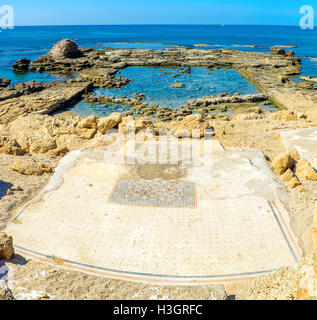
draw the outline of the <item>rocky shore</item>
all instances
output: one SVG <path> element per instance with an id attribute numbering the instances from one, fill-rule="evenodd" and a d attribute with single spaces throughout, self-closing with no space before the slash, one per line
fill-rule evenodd
<path id="1" fill-rule="evenodd" d="M 49 72 L 55 74 L 69 76 L 69 80 L 43 83 L 34 81 L 9 86 L 11 81 L 0 77 L 0 180 L 5 186 L 0 185 L 0 231 L 6 226 L 20 205 L 36 195 L 47 182 L 62 157 L 70 151 L 83 148 L 106 148 L 113 142 L 113 128 L 119 133 L 126 133 L 130 130 L 129 123 L 133 120 L 136 139 L 143 141 L 145 133 L 154 137 L 163 132 L 170 136 L 201 138 L 207 130 L 221 142 L 224 147 L 252 148 L 262 151 L 287 190 L 287 199 L 291 212 L 292 226 L 306 256 L 311 256 L 313 250 L 310 236 L 314 208 L 317 197 L 314 169 L 293 153 L 287 153 L 278 134 L 280 130 L 304 128 L 317 126 L 317 86 L 308 78 L 299 83 L 292 80 L 293 76 L 300 74 L 301 62 L 292 51 L 273 47 L 270 53 L 258 53 L 224 49 L 213 50 L 184 48 L 157 50 L 106 49 L 102 50 L 80 49 L 73 41 L 66 39 L 56 44 L 50 52 L 34 61 L 20 59 L 12 66 L 15 71 Z M 177 109 L 172 109 L 144 102 L 145 95 L 139 92 L 132 98 L 93 95 L 94 88 L 119 88 L 128 84 L 132 80 L 117 76 L 118 71 L 128 66 L 165 67 L 179 67 L 181 72 L 190 73 L 192 67 L 221 68 L 235 69 L 261 92 L 250 96 L 242 94 L 210 96 L 192 100 Z M 136 291 L 140 291 L 143 298 L 147 298 L 154 292 L 152 287 L 84 275 L 74 272 L 68 273 L 58 268 L 32 262 L 15 266 L 17 280 L 31 290 L 51 290 L 57 298 L 84 298 L 88 295 L 97 298 L 92 292 L 87 293 L 87 280 L 98 294 L 98 298 L 131 298 Z M 238 298 L 256 297 L 273 298 L 295 296 L 299 289 L 292 281 L 291 288 L 274 292 L 275 285 L 286 275 L 291 278 L 303 271 L 303 264 L 296 269 L 279 271 L 254 283 L 241 284 L 239 288 L 234 284 L 227 286 L 227 293 Z M 93 104 L 129 106 L 130 110 L 124 113 L 114 113 L 107 117 L 97 118 L 93 115 L 83 118 L 68 111 L 60 112 L 80 100 Z M 162 296 L 167 292 L 176 298 L 211 297 L 214 288 L 200 287 L 196 289 L 159 289 Z M 33 276 L 45 269 L 48 273 L 43 279 Z M 23 274 L 28 274 L 32 280 L 26 285 Z M 276 112 L 262 106 L 272 105 Z M 66 281 L 67 285 L 56 285 L 60 281 Z M 3 291 L 12 297 L 7 287 Z M 302 263 L 313 265 L 311 261 Z M 112 293 L 105 288 L 112 288 Z"/>

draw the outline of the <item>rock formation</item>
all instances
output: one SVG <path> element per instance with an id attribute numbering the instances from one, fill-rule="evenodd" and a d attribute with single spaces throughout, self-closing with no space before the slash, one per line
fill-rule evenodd
<path id="1" fill-rule="evenodd" d="M 14 253 L 13 242 L 13 241 L 12 237 L 3 232 L 0 232 L 0 261 L 1 259 L 10 260 Z"/>
<path id="2" fill-rule="evenodd" d="M 64 39 L 55 44 L 49 53 L 50 56 L 55 60 L 61 60 L 67 58 L 75 58 L 80 56 L 81 54 L 76 43 L 73 40 L 69 39 Z"/>

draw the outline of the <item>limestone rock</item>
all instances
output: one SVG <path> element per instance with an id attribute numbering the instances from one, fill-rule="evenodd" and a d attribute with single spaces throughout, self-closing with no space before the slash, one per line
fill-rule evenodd
<path id="1" fill-rule="evenodd" d="M 98 130 L 101 134 L 105 134 L 108 131 L 116 126 L 122 121 L 122 117 L 120 113 L 113 113 L 109 116 L 104 118 L 99 119 L 98 124 Z"/>
<path id="2" fill-rule="evenodd" d="M 12 186 L 11 189 L 13 191 L 23 191 L 23 190 L 20 185 L 16 184 Z"/>
<path id="3" fill-rule="evenodd" d="M 16 160 L 13 165 L 12 168 L 13 170 L 18 172 L 24 175 L 29 175 L 38 176 L 43 175 L 43 170 L 37 165 L 35 161 L 27 160 Z"/>
<path id="4" fill-rule="evenodd" d="M 62 146 L 57 148 L 56 149 L 51 151 L 51 155 L 54 157 L 62 156 L 60 157 L 62 157 L 66 155 L 69 151 L 69 150 L 66 146 Z"/>
<path id="5" fill-rule="evenodd" d="M 301 179 L 306 180 L 317 181 L 317 173 L 307 160 L 302 159 L 297 162 L 295 170 L 296 175 Z"/>
<path id="6" fill-rule="evenodd" d="M 284 154 L 279 155 L 272 160 L 271 165 L 274 170 L 276 174 L 281 175 L 288 169 L 291 169 L 293 164 L 293 161 L 291 157 L 288 153 L 282 153 Z"/>
<path id="7" fill-rule="evenodd" d="M 272 114 L 271 117 L 272 120 L 289 121 L 299 120 L 298 119 L 297 114 L 291 111 L 283 110 L 284 111 L 279 111 L 275 113 Z"/>
<path id="8" fill-rule="evenodd" d="M 97 129 L 95 128 L 89 129 L 85 128 L 82 128 L 79 132 L 79 136 L 83 139 L 89 140 L 93 138 L 94 138 L 95 134 L 97 133 Z"/>
<path id="9" fill-rule="evenodd" d="M 40 166 L 40 169 L 45 173 L 52 173 L 53 169 L 51 166 L 46 165 L 42 163 Z"/>
<path id="10" fill-rule="evenodd" d="M 300 185 L 301 185 L 301 183 L 297 177 L 295 176 L 290 180 L 289 180 L 288 184 L 290 188 L 294 188 Z"/>
<path id="11" fill-rule="evenodd" d="M 15 300 L 9 287 L 8 286 L 7 280 L 0 280 L 0 301 L 11 300 Z"/>
<path id="12" fill-rule="evenodd" d="M 286 182 L 291 180 L 294 176 L 294 173 L 291 171 L 293 170 L 287 169 L 285 173 L 280 176 L 281 180 Z"/>
<path id="13" fill-rule="evenodd" d="M 270 50 L 271 50 L 271 54 L 276 54 L 283 55 L 285 54 L 285 50 L 279 47 L 271 47 Z"/>
<path id="14" fill-rule="evenodd" d="M 51 57 L 55 60 L 61 60 L 67 58 L 73 58 L 78 57 L 80 56 L 80 52 L 77 45 L 73 40 L 69 39 L 64 39 L 55 44 L 49 53 Z"/>
<path id="15" fill-rule="evenodd" d="M 135 126 L 136 132 L 149 128 L 152 128 L 153 126 L 153 124 L 151 120 L 145 117 L 141 117 L 143 118 L 136 118 L 135 121 Z"/>
<path id="16" fill-rule="evenodd" d="M 203 119 L 202 115 L 198 113 L 196 114 L 192 114 L 187 116 L 183 119 L 183 123 L 199 122 L 201 122 Z"/>
<path id="17" fill-rule="evenodd" d="M 131 116 L 125 116 L 127 117 L 123 117 L 121 122 L 119 123 L 118 128 L 119 132 L 123 134 L 126 134 L 129 130 L 130 129 L 135 128 L 134 118 Z"/>
<path id="18" fill-rule="evenodd" d="M 78 123 L 78 127 L 84 128 L 93 129 L 97 127 L 97 120 L 95 115 L 92 115 L 84 119 Z"/>
<path id="19" fill-rule="evenodd" d="M 0 76 L 0 88 L 2 88 L 6 87 L 10 85 L 11 81 L 10 79 L 2 78 Z"/>
<path id="20" fill-rule="evenodd" d="M 7 197 L 8 195 L 12 195 L 14 192 L 10 189 L 9 188 L 6 192 Z"/>
<path id="21" fill-rule="evenodd" d="M 12 237 L 3 232 L 0 232 L 0 260 L 3 259 L 7 260 L 11 259 L 12 255 L 14 254 L 13 241 Z"/>
<path id="22" fill-rule="evenodd" d="M 24 151 L 17 141 L 17 140 L 7 137 L 1 137 L 0 135 L 0 153 L 15 155 L 22 155 L 25 153 Z"/>
<path id="23" fill-rule="evenodd" d="M 142 130 L 144 130 L 148 128 L 153 128 L 154 126 L 151 120 L 145 117 L 135 118 L 132 117 L 132 116 L 122 117 L 122 121 L 119 125 L 118 128 L 119 128 L 119 132 L 123 134 L 126 134 L 131 131 L 136 133 Z"/>
<path id="24" fill-rule="evenodd" d="M 245 114 L 239 114 L 236 116 L 236 120 L 241 121 L 251 120 L 255 120 L 261 118 L 262 116 L 257 113 L 251 112 L 253 113 Z"/>
<path id="25" fill-rule="evenodd" d="M 184 88 L 185 87 L 184 84 L 180 83 L 174 83 L 174 84 L 170 86 L 173 88 Z"/>
<path id="26" fill-rule="evenodd" d="M 45 139 L 47 140 L 36 141 L 32 142 L 29 148 L 29 152 L 32 153 L 45 153 L 49 151 L 50 150 L 56 149 L 57 147 L 56 141 L 53 139 Z"/>
<path id="27" fill-rule="evenodd" d="M 300 156 L 296 149 L 295 148 L 290 151 L 290 155 L 292 158 L 293 159 L 296 161 L 299 161 L 300 160 Z"/>
<path id="28" fill-rule="evenodd" d="M 202 115 L 198 113 L 199 114 L 195 114 L 189 115 L 184 117 L 180 124 L 176 124 L 175 128 L 172 128 L 176 130 L 175 131 L 174 135 L 177 134 L 175 135 L 186 137 L 189 133 L 189 136 L 196 138 L 199 138 L 204 136 L 205 130 L 209 129 L 210 126 L 209 121 L 204 121 Z"/>
<path id="29" fill-rule="evenodd" d="M 248 112 L 253 113 L 262 114 L 263 112 L 263 110 L 259 107 L 250 107 L 249 109 L 248 107 Z"/>
<path id="30" fill-rule="evenodd" d="M 22 59 L 17 60 L 13 65 L 13 70 L 15 71 L 24 72 L 28 71 L 29 67 L 31 61 L 27 59 L 22 58 Z"/>

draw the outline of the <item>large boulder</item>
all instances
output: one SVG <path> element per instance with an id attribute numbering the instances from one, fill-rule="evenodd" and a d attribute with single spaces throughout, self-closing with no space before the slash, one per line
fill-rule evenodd
<path id="1" fill-rule="evenodd" d="M 97 120 L 95 115 L 92 115 L 82 120 L 78 123 L 78 127 L 82 128 L 93 129 L 97 127 Z"/>
<path id="2" fill-rule="evenodd" d="M 0 232 L 0 261 L 1 259 L 10 260 L 14 253 L 13 242 L 13 241 L 12 237 L 3 232 Z"/>
<path id="3" fill-rule="evenodd" d="M 297 177 L 295 175 L 293 178 L 288 181 L 288 186 L 293 189 L 294 188 L 295 188 L 300 185 L 301 185 L 301 183 Z"/>
<path id="4" fill-rule="evenodd" d="M 133 118 L 132 116 L 122 117 L 122 121 L 119 125 L 118 128 L 120 133 L 124 134 L 131 133 L 138 133 L 138 132 L 146 130 L 147 128 L 152 129 L 154 126 L 151 120 L 146 117 Z"/>
<path id="5" fill-rule="evenodd" d="M 57 145 L 55 140 L 50 138 L 46 139 L 45 139 L 34 141 L 30 144 L 29 151 L 31 153 L 45 153 L 49 151 L 57 148 Z"/>
<path id="6" fill-rule="evenodd" d="M 29 70 L 29 66 L 31 62 L 30 60 L 22 58 L 22 59 L 17 60 L 13 65 L 13 69 L 14 71 L 23 72 L 27 72 Z"/>
<path id="7" fill-rule="evenodd" d="M 291 169 L 293 165 L 293 160 L 289 154 L 288 153 L 284 153 L 280 155 L 279 155 L 272 160 L 271 165 L 274 170 L 276 174 L 281 175 L 287 171 L 287 169 Z"/>
<path id="8" fill-rule="evenodd" d="M 272 120 L 287 121 L 293 121 L 298 120 L 297 114 L 291 111 L 285 110 L 283 110 L 272 114 L 271 117 Z"/>
<path id="9" fill-rule="evenodd" d="M 282 179 L 280 180 L 287 182 L 294 178 L 294 174 L 292 170 L 291 169 L 287 169 L 285 173 L 282 174 L 280 178 Z"/>
<path id="10" fill-rule="evenodd" d="M 317 173 L 307 160 L 301 159 L 303 160 L 299 160 L 296 164 L 296 167 L 295 172 L 298 177 L 303 180 L 306 180 L 317 181 Z"/>
<path id="11" fill-rule="evenodd" d="M 19 174 L 27 175 L 38 176 L 43 175 L 43 171 L 40 167 L 35 161 L 27 160 L 16 160 L 13 165 L 12 168 L 14 171 L 21 173 Z"/>
<path id="12" fill-rule="evenodd" d="M 64 39 L 55 44 L 49 53 L 51 57 L 55 60 L 61 60 L 67 58 L 74 58 L 79 57 L 81 53 L 80 52 L 77 45 L 73 40 L 69 39 Z"/>
<path id="13" fill-rule="evenodd" d="M 15 155 L 23 155 L 25 152 L 21 146 L 16 140 L 9 137 L 4 136 L 0 136 L 0 153 Z"/>
<path id="14" fill-rule="evenodd" d="M 205 130 L 209 129 L 210 127 L 209 121 L 204 121 L 202 115 L 198 113 L 199 114 L 194 114 L 185 116 L 183 120 L 179 123 L 177 123 L 175 127 L 173 127 L 174 131 L 174 135 L 178 137 L 187 137 L 200 138 L 204 136 L 205 132 Z"/>
<path id="15" fill-rule="evenodd" d="M 99 119 L 98 124 L 98 130 L 101 134 L 105 134 L 108 131 L 116 126 L 122 121 L 122 117 L 120 113 L 113 113 L 109 116 L 104 118 Z"/>

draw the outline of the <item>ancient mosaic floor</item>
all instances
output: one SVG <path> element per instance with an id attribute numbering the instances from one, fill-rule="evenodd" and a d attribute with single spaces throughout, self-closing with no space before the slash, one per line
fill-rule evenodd
<path id="1" fill-rule="evenodd" d="M 17 252 L 26 257 L 57 263 L 62 267 L 108 277 L 164 284 L 194 284 L 250 278 L 282 266 L 295 264 L 301 253 L 290 227 L 288 214 L 283 205 L 283 189 L 272 174 L 261 153 L 234 149 L 225 151 L 217 141 L 210 140 L 203 144 L 197 141 L 171 142 L 167 147 L 161 142 L 142 143 L 126 156 L 129 145 L 110 155 L 110 151 L 86 150 L 73 152 L 64 157 L 48 185 L 41 194 L 20 211 L 13 222 L 7 228 L 7 232 L 13 235 Z M 169 164 L 164 163 L 163 159 L 169 159 Z M 125 161 L 120 163 L 122 154 Z M 159 155 L 160 164 L 155 158 Z"/>
<path id="2" fill-rule="evenodd" d="M 282 138 L 282 141 L 288 151 L 294 148 L 298 151 L 302 159 L 307 159 L 317 170 L 317 128 L 313 127 L 311 128 L 307 128 L 295 130 L 289 130 L 281 131 L 280 134 Z"/>
<path id="3" fill-rule="evenodd" d="M 146 180 L 131 180 L 121 179 L 115 186 L 113 191 L 109 199 L 109 203 L 115 203 L 123 205 L 148 206 L 163 207 L 188 207 L 195 208 L 195 200 L 196 196 L 195 191 L 195 184 L 188 182 L 176 181 Z"/>

